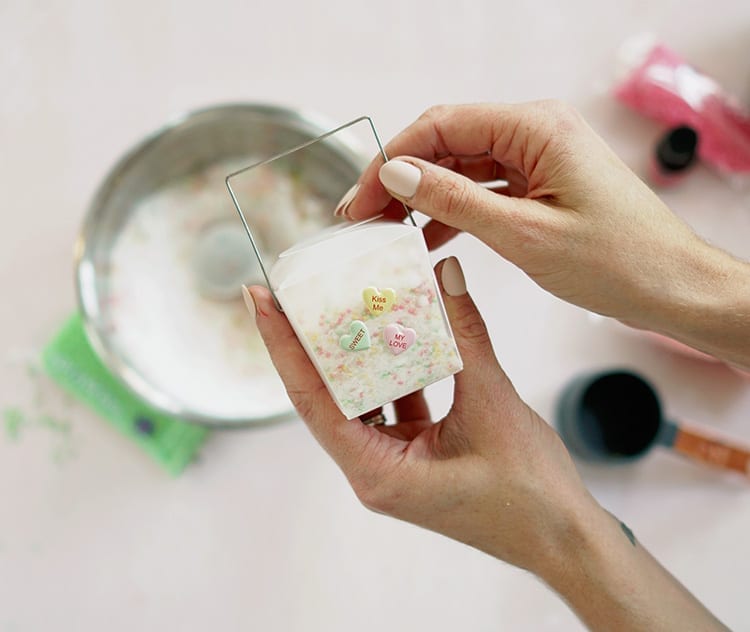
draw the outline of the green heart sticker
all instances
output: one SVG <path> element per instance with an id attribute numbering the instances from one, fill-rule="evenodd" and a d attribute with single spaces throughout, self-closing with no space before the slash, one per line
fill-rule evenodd
<path id="1" fill-rule="evenodd" d="M 342 335 L 339 342 L 341 347 L 345 350 L 354 351 L 364 350 L 370 348 L 370 335 L 365 324 L 362 321 L 356 320 L 350 324 L 349 331 L 351 333 Z"/>

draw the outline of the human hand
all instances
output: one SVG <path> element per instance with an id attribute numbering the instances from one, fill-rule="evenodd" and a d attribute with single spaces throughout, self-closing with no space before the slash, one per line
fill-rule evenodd
<path id="1" fill-rule="evenodd" d="M 437 271 L 446 308 L 464 364 L 464 370 L 455 376 L 454 402 L 449 414 L 434 424 L 421 391 L 394 402 L 397 425 L 368 427 L 356 420 L 347 421 L 333 401 L 284 315 L 276 310 L 269 290 L 257 286 L 250 288 L 257 325 L 294 406 L 321 445 L 337 461 L 362 503 L 372 509 L 422 526 L 468 544 L 517 565 L 542 574 L 570 544 L 571 524 L 600 509 L 582 485 L 574 466 L 558 435 L 520 399 L 495 357 L 483 320 L 468 294 L 459 264 L 453 257 L 438 265 Z"/>
<path id="2" fill-rule="evenodd" d="M 395 426 L 368 426 L 341 415 L 284 315 L 277 311 L 269 290 L 256 286 L 243 293 L 294 406 L 316 438 L 340 466 L 360 500 L 371 509 L 431 529 L 535 573 L 563 597 L 590 628 L 619 630 L 726 629 L 639 545 L 629 529 L 599 506 L 585 489 L 558 435 L 520 399 L 494 355 L 485 325 L 468 293 L 458 261 L 452 258 L 438 264 L 437 272 L 446 308 L 465 367 L 455 378 L 453 406 L 444 418 L 433 424 L 422 391 L 393 402 L 398 422 Z"/>
<path id="3" fill-rule="evenodd" d="M 386 164 L 378 156 L 360 178 L 358 190 L 343 210 L 350 219 L 361 219 L 378 213 L 403 214 L 401 201 L 433 218 L 424 233 L 431 248 L 441 244 L 461 230 L 471 233 L 522 269 L 542 287 L 569 302 L 639 327 L 661 332 L 740 364 L 750 361 L 750 343 L 740 352 L 737 347 L 737 335 L 746 328 L 750 311 L 735 298 L 748 289 L 750 273 L 730 256 L 707 245 L 625 166 L 575 110 L 556 101 L 516 105 L 471 105 L 432 108 L 385 147 L 392 160 Z M 509 186 L 497 191 L 486 190 L 475 182 L 506 178 Z M 725 312 L 744 314 L 732 331 L 726 331 Z"/>

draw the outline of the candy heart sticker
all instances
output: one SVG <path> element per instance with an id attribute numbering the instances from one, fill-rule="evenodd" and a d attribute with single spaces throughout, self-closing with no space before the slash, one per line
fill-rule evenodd
<path id="1" fill-rule="evenodd" d="M 389 312 L 393 308 L 396 298 L 396 294 L 394 290 L 389 288 L 380 291 L 375 287 L 369 287 L 364 290 L 362 294 L 365 305 L 371 314 L 377 315 Z"/>
<path id="2" fill-rule="evenodd" d="M 408 349 L 416 341 L 416 334 L 415 330 L 398 324 L 391 324 L 386 326 L 384 331 L 386 343 L 393 354 L 397 355 Z"/>
<path id="3" fill-rule="evenodd" d="M 344 350 L 353 351 L 364 350 L 370 348 L 370 336 L 366 326 L 362 321 L 356 320 L 350 324 L 349 333 L 341 336 L 339 341 L 340 345 Z"/>

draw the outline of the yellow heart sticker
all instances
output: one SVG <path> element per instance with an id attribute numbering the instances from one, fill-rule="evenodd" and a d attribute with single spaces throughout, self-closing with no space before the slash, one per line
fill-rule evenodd
<path id="1" fill-rule="evenodd" d="M 390 312 L 395 303 L 396 297 L 395 291 L 391 288 L 387 288 L 380 291 L 375 287 L 367 287 L 363 292 L 362 296 L 366 307 L 371 314 L 378 315 Z"/>

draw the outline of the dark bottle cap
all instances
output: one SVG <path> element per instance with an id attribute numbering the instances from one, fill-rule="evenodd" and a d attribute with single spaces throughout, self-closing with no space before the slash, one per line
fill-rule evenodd
<path id="1" fill-rule="evenodd" d="M 656 158 L 660 166 L 664 171 L 675 172 L 684 170 L 692 164 L 697 154 L 698 134 L 693 128 L 686 126 L 681 126 L 669 130 L 658 143 L 656 150 Z"/>

